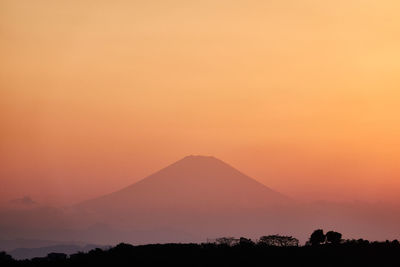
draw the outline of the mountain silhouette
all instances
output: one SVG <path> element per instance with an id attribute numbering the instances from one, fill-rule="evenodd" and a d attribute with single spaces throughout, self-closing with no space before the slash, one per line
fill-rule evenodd
<path id="1" fill-rule="evenodd" d="M 92 216 L 91 220 L 127 229 L 177 229 L 192 233 L 202 229 L 208 232 L 217 225 L 226 229 L 235 222 L 243 221 L 244 217 L 250 213 L 252 218 L 258 212 L 274 207 L 285 205 L 291 202 L 289 198 L 280 193 L 273 190 L 249 177 L 222 161 L 214 157 L 202 156 L 188 156 L 180 160 L 132 185 L 113 193 L 78 204 L 76 208 L 85 212 L 87 216 Z"/>
<path id="2" fill-rule="evenodd" d="M 38 243 L 29 247 L 38 248 L 59 243 L 60 245 L 76 240 L 94 244 L 111 245 L 123 242 L 137 244 L 183 242 L 204 242 L 209 238 L 213 239 L 224 236 L 259 238 L 264 235 L 283 234 L 295 236 L 302 242 L 306 241 L 310 232 L 319 228 L 336 229 L 351 238 L 365 237 L 372 240 L 398 238 L 398 226 L 400 222 L 399 207 L 395 205 L 363 203 L 296 202 L 247 176 L 224 162 L 213 157 L 195 156 L 188 156 L 145 178 L 116 192 L 86 201 L 70 207 L 47 207 L 38 205 L 28 209 L 0 209 L 0 235 L 7 240 L 23 238 L 34 240 L 53 240 L 58 242 L 47 244 Z M 17 247 L 5 244 L 9 251 Z"/>
<path id="3" fill-rule="evenodd" d="M 200 211 L 206 209 L 229 209 L 233 207 L 245 209 L 249 207 L 270 205 L 289 201 L 289 198 L 271 189 L 251 178 L 245 175 L 222 161 L 214 157 L 198 156 L 188 156 L 182 159 L 136 183 L 114 193 L 81 203 L 80 206 L 93 210 L 112 208 L 113 210 L 128 209 L 141 206 L 147 211 L 158 208 L 167 209 L 183 209 L 188 208 Z"/>

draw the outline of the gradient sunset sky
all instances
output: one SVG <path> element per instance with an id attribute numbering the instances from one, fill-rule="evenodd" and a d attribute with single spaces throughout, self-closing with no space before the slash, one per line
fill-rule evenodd
<path id="1" fill-rule="evenodd" d="M 400 74 L 400 0 L 337 0 L 333 1 L 289 0 L 202 0 L 96 1 L 0 0 L 0 202 L 28 195 L 42 203 L 55 204 L 70 204 L 122 188 L 185 156 L 192 154 L 211 155 L 221 159 L 268 186 L 290 196 L 305 200 L 323 199 L 341 201 L 394 201 L 400 203 Z"/>

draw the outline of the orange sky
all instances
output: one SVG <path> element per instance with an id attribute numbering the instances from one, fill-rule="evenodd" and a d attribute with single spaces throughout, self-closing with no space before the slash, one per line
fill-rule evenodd
<path id="1" fill-rule="evenodd" d="M 28 194 L 43 203 L 71 203 L 121 188 L 189 154 L 214 155 L 267 185 L 291 196 L 306 199 L 385 201 L 399 201 L 400 183 L 400 2 L 396 0 L 346 0 L 328 1 L 262 0 L 180 1 L 176 0 L 124 1 L 102 1 L 0 0 L 0 202 Z"/>

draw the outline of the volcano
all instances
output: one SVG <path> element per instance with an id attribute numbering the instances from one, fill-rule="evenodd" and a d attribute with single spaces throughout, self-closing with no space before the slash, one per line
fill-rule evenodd
<path id="1" fill-rule="evenodd" d="M 379 205 L 356 203 L 329 203 L 325 202 L 305 203 L 294 201 L 282 194 L 273 190 L 249 177 L 222 161 L 213 157 L 197 156 L 188 156 L 141 180 L 118 191 L 68 207 L 57 208 L 45 207 L 0 211 L 0 234 L 8 239 L 24 237 L 33 240 L 51 240 L 65 243 L 72 240 L 83 241 L 87 244 L 101 244 L 106 245 L 124 242 L 135 244 L 183 242 L 201 242 L 223 236 L 258 238 L 264 235 L 277 234 L 292 235 L 304 242 L 315 229 L 329 229 L 337 230 L 350 237 L 365 237 L 372 240 L 380 238 L 398 238 L 399 215 L 393 219 L 393 214 L 400 214 L 397 206 Z"/>
<path id="2" fill-rule="evenodd" d="M 80 203 L 77 207 L 88 215 L 92 216 L 97 223 L 103 223 L 128 229 L 177 229 L 192 233 L 201 231 L 210 232 L 223 232 L 228 229 L 233 231 L 254 226 L 255 218 L 263 217 L 272 209 L 276 209 L 292 202 L 289 198 L 282 194 L 273 190 L 240 172 L 226 163 L 214 157 L 204 156 L 188 156 L 180 160 L 132 185 L 113 193 Z M 265 218 L 261 221 L 265 222 Z"/>
<path id="3" fill-rule="evenodd" d="M 121 210 L 143 209 L 148 211 L 156 209 L 170 209 L 174 210 L 185 209 L 190 209 L 194 211 L 198 211 L 214 209 L 221 210 L 234 208 L 245 209 L 251 205 L 252 209 L 256 206 L 267 206 L 287 202 L 289 198 L 269 188 L 244 174 L 220 160 L 214 157 L 198 156 L 188 156 L 182 159 L 136 183 L 114 193 L 81 203 L 80 206 L 90 210 L 102 210 L 106 209 Z"/>

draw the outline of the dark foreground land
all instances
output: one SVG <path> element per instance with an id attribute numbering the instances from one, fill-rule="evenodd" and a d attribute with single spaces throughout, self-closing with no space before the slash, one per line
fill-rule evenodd
<path id="1" fill-rule="evenodd" d="M 240 242 L 234 245 L 220 244 L 161 244 L 138 246 L 134 246 L 126 244 L 121 244 L 107 250 L 96 249 L 89 252 L 70 255 L 52 253 L 44 258 L 35 258 L 30 260 L 16 261 L 4 253 L 0 253 L 0 266 L 121 266 L 400 266 L 400 246 L 398 242 L 371 242 L 360 240 L 343 242 L 339 244 L 327 244 L 304 246 L 268 246 L 264 244 L 248 242 Z"/>

